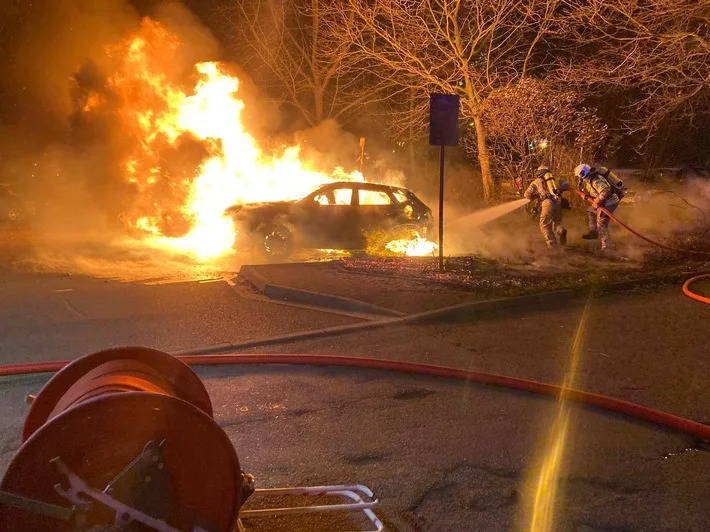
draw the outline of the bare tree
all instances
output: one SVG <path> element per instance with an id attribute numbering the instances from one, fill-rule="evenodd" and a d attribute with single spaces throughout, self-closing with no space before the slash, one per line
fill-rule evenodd
<path id="1" fill-rule="evenodd" d="M 376 101 L 379 95 L 364 83 L 365 70 L 355 68 L 357 59 L 351 52 L 352 45 L 344 40 L 334 41 L 322 30 L 332 24 L 333 15 L 338 14 L 338 24 L 350 25 L 353 18 L 341 17 L 340 0 L 255 0 L 249 1 L 232 0 L 218 8 L 218 13 L 227 24 L 232 37 L 232 44 L 238 55 L 240 64 L 258 77 L 259 81 L 270 86 L 284 102 L 297 109 L 307 123 L 312 126 L 328 118 L 341 119 L 360 105 Z"/>
<path id="2" fill-rule="evenodd" d="M 493 168 L 499 174 L 513 181 L 532 176 L 532 168 L 544 163 L 562 174 L 571 175 L 572 168 L 564 165 L 570 157 L 578 165 L 582 156 L 592 159 L 611 136 L 593 110 L 583 106 L 581 96 L 550 81 L 527 79 L 518 84 L 493 91 L 487 98 L 482 110 L 481 117 L 487 132 L 488 147 Z M 469 155 L 477 155 L 477 141 L 468 133 L 464 138 L 464 147 Z"/>
<path id="3" fill-rule="evenodd" d="M 517 0 L 342 0 L 341 18 L 353 22 L 347 25 L 332 17 L 329 32 L 331 40 L 348 44 L 373 76 L 386 83 L 393 83 L 417 92 L 416 102 L 401 107 L 402 114 L 395 116 L 403 129 L 409 129 L 412 119 L 419 128 L 424 128 L 428 94 L 434 92 L 457 94 L 461 96 L 463 120 L 474 122 L 478 159 L 481 167 L 485 199 L 490 200 L 495 193 L 485 127 L 481 118 L 484 103 L 493 90 L 512 85 L 529 76 L 543 74 L 551 62 L 548 52 L 561 32 L 559 19 L 564 0 L 531 0 L 524 2 Z M 409 114 L 410 106 L 417 112 Z"/>
<path id="4" fill-rule="evenodd" d="M 568 28 L 574 28 L 575 35 L 567 35 L 579 42 L 578 53 L 560 73 L 565 80 L 575 82 L 597 93 L 604 89 L 633 91 L 628 123 L 632 130 L 645 130 L 652 133 L 668 119 L 691 121 L 697 116 L 709 112 L 710 97 L 710 0 L 568 0 Z"/>

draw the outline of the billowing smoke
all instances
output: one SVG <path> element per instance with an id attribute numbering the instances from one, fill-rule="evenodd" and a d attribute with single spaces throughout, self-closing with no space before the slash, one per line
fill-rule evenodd
<path id="1" fill-rule="evenodd" d="M 42 0 L 30 2 L 16 2 L 15 7 L 3 12 L 5 31 L 11 34 L 6 44 L 5 56 L 0 77 L 6 102 L 13 107 L 3 111 L 4 119 L 10 118 L 35 138 L 46 138 L 51 135 L 60 135 L 67 125 L 66 118 L 71 114 L 73 103 L 68 87 L 73 74 L 88 60 L 101 65 L 105 60 L 105 47 L 136 27 L 138 16 L 127 1 L 113 0 Z"/>
<path id="2" fill-rule="evenodd" d="M 619 215 L 624 217 L 624 221 L 639 231 L 647 232 L 654 236 L 665 238 L 671 237 L 677 234 L 690 234 L 702 232 L 710 222 L 710 182 L 706 179 L 692 179 L 685 182 L 663 180 L 653 183 L 632 183 L 634 194 L 632 194 L 633 203 Z"/>
<path id="3" fill-rule="evenodd" d="M 327 119 L 314 127 L 296 132 L 290 142 L 301 146 L 302 159 L 310 168 L 329 174 L 339 168 L 347 172 L 360 169 L 361 150 L 359 137 L 347 131 L 335 119 Z M 365 138 L 364 152 L 365 158 L 362 167 L 363 175 L 367 181 L 381 183 L 396 186 L 406 186 L 410 185 L 403 169 L 407 166 L 399 156 L 389 156 L 383 149 L 372 145 L 372 139 Z"/>
<path id="4" fill-rule="evenodd" d="M 22 198 L 34 200 L 39 215 L 33 219 L 29 237 L 36 256 L 53 263 L 86 261 L 81 255 L 109 254 L 111 241 L 124 238 L 121 215 L 151 198 L 143 195 L 123 175 L 122 163 L 135 146 L 136 138 L 123 130 L 116 112 L 119 102 L 106 81 L 116 67 L 117 57 L 110 54 L 112 47 L 140 28 L 141 19 L 129 2 L 121 0 L 42 0 L 17 3 L 7 27 L 15 29 L 10 39 L 0 44 L 7 59 L 0 68 L 0 124 L 0 181 L 10 183 Z M 168 78 L 180 86 L 194 84 L 194 62 L 219 59 L 219 47 L 210 32 L 179 2 L 166 2 L 157 6 L 151 16 L 184 43 L 161 67 Z M 205 156 L 203 146 L 186 138 L 162 160 L 166 176 L 177 177 L 196 168 Z M 254 130 L 265 131 L 266 116 L 278 117 L 277 111 L 259 98 L 253 83 L 237 71 L 241 82 L 240 95 L 254 99 L 244 119 L 260 126 Z M 154 193 L 162 193 L 170 204 L 171 195 L 181 194 L 167 183 Z M 176 216 L 168 232 L 179 233 L 186 229 L 184 220 Z M 62 264 L 62 269 L 72 271 L 71 264 Z M 174 197 L 175 205 L 184 198 Z"/>

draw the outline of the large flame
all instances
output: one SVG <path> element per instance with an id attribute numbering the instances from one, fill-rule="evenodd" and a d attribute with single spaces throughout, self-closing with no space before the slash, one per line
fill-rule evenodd
<path id="1" fill-rule="evenodd" d="M 341 172 L 333 176 L 310 170 L 299 159 L 299 146 L 288 147 L 275 154 L 263 151 L 242 123 L 244 102 L 238 97 L 240 82 L 220 64 L 212 62 L 195 64 L 196 85 L 190 90 L 184 90 L 179 83 L 171 78 L 166 67 L 177 58 L 180 45 L 177 37 L 152 20 L 144 19 L 139 32 L 108 51 L 118 64 L 109 81 L 111 91 L 116 94 L 122 127 L 137 141 L 124 163 L 125 179 L 138 189 L 140 200 L 134 212 L 125 213 L 124 219 L 129 226 L 142 232 L 153 245 L 179 251 L 201 260 L 219 257 L 231 251 L 236 235 L 231 219 L 223 215 L 225 209 L 233 204 L 294 199 L 302 197 L 323 184 L 336 180 L 363 180 L 362 174 Z M 165 167 L 165 153 L 187 153 L 169 169 Z M 101 99 L 95 95 L 86 105 L 87 111 L 100 104 Z"/>
<path id="2" fill-rule="evenodd" d="M 392 240 L 385 245 L 385 248 L 390 251 L 401 255 L 414 256 L 421 256 L 432 255 L 438 248 L 437 244 L 420 236 L 418 232 L 414 232 L 414 236 L 410 238 Z"/>

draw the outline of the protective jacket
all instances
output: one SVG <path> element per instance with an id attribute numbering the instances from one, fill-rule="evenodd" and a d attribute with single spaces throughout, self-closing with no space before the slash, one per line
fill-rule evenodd
<path id="1" fill-rule="evenodd" d="M 530 201 L 537 200 L 543 201 L 548 199 L 559 202 L 561 193 L 563 191 L 558 182 L 551 172 L 546 172 L 543 176 L 537 177 L 532 181 L 524 193 L 524 197 Z"/>
<path id="2" fill-rule="evenodd" d="M 619 206 L 618 205 L 620 201 L 618 196 L 616 195 L 607 181 L 603 176 L 596 172 L 592 172 L 588 179 L 583 180 L 580 184 L 583 192 L 590 196 L 596 203 L 606 208 Z"/>

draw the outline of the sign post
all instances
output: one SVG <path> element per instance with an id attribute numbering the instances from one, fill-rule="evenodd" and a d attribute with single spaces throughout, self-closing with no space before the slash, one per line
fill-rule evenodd
<path id="1" fill-rule="evenodd" d="M 359 141 L 360 151 L 359 170 L 362 175 L 364 167 L 365 148 L 365 144 L 366 140 L 365 137 L 361 137 Z"/>
<path id="2" fill-rule="evenodd" d="M 459 110 L 460 103 L 459 96 L 448 94 L 430 94 L 430 126 L 429 145 L 440 147 L 439 179 L 439 268 L 443 273 L 444 267 L 443 255 L 444 241 L 443 223 L 444 195 L 444 174 L 445 146 L 458 146 L 458 132 Z"/>

